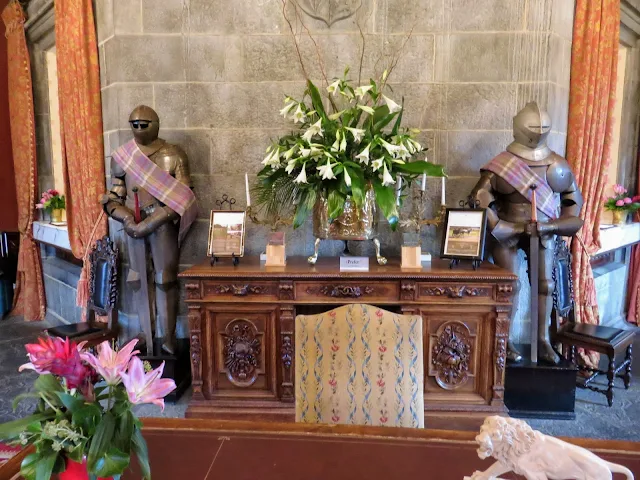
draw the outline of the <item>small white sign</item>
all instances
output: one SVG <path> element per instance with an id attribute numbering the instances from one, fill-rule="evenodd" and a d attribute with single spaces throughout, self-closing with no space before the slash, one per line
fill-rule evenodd
<path id="1" fill-rule="evenodd" d="M 369 271 L 369 257 L 351 257 L 341 256 L 340 259 L 340 271 Z"/>

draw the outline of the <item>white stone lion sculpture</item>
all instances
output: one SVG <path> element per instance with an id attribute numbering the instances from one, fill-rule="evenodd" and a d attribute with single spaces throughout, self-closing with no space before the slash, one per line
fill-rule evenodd
<path id="1" fill-rule="evenodd" d="M 583 448 L 565 442 L 532 429 L 526 422 L 516 419 L 494 416 L 486 418 L 476 439 L 479 446 L 477 454 L 483 460 L 491 456 L 498 461 L 484 472 L 476 472 L 470 477 L 465 477 L 465 480 L 500 480 L 497 476 L 512 472 L 523 476 L 528 480 L 612 480 L 614 472 L 624 474 L 628 480 L 634 480 L 632 472 L 625 467 L 605 461 Z"/>

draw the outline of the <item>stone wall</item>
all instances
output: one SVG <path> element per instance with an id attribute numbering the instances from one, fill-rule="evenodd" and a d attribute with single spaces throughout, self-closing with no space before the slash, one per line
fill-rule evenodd
<path id="1" fill-rule="evenodd" d="M 423 129 L 422 140 L 430 148 L 429 159 L 447 166 L 447 203 L 454 206 L 469 193 L 477 178 L 477 169 L 511 142 L 511 119 L 521 106 L 533 98 L 550 110 L 554 124 L 550 142 L 561 155 L 565 151 L 573 0 L 355 0 L 346 2 L 298 0 L 308 11 L 297 16 L 290 0 L 284 10 L 298 36 L 306 70 L 313 79 L 322 82 L 317 57 L 321 58 L 329 78 L 340 75 L 348 64 L 354 78 L 362 56 L 364 78 L 381 73 L 389 59 L 400 52 L 401 58 L 391 78 L 392 98 L 406 100 L 405 125 Z M 224 192 L 236 198 L 241 209 L 245 204 L 244 171 L 256 175 L 270 139 L 292 128 L 278 114 L 284 95 L 301 96 L 305 83 L 281 0 L 103 0 L 96 3 L 105 130 L 105 156 L 130 137 L 126 118 L 135 106 L 142 103 L 155 107 L 161 118 L 161 136 L 184 147 L 189 155 L 200 215 L 183 247 L 180 262 L 183 268 L 201 260 L 205 254 L 209 211 Z M 309 225 L 288 234 L 288 255 L 310 255 L 313 241 Z M 266 230 L 249 224 L 247 252 L 255 255 L 265 248 Z M 347 11 L 347 18 L 333 22 L 319 20 L 324 10 L 336 4 L 358 7 Z M 387 231 L 383 237 L 384 250 L 390 255 L 399 251 L 400 236 Z M 437 254 L 439 233 L 430 228 L 424 231 L 425 248 Z M 439 208 L 439 181 L 428 184 L 432 199 L 428 213 Z M 327 241 L 322 247 L 324 254 L 336 254 L 342 247 Z M 133 312 L 125 288 L 124 314 Z M 112 224 L 112 235 L 119 238 L 123 232 Z M 310 11 L 316 3 L 320 12 Z"/>

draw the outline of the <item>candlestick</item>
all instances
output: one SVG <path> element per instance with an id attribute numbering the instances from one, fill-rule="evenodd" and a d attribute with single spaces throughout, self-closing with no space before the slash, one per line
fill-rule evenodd
<path id="1" fill-rule="evenodd" d="M 398 175 L 397 179 L 397 183 L 396 202 L 397 206 L 400 206 L 400 201 L 402 186 L 402 177 Z"/>
<path id="2" fill-rule="evenodd" d="M 425 192 L 426 186 L 426 177 L 427 179 L 426 173 L 423 173 L 422 177 L 421 190 L 423 192 Z"/>
<path id="3" fill-rule="evenodd" d="M 251 206 L 250 194 L 249 185 L 248 175 L 249 174 L 245 173 L 245 178 L 246 198 L 246 206 L 249 207 Z"/>
<path id="4" fill-rule="evenodd" d="M 441 177 L 441 205 L 446 205 L 446 199 L 445 201 L 446 193 L 446 186 L 445 177 Z"/>

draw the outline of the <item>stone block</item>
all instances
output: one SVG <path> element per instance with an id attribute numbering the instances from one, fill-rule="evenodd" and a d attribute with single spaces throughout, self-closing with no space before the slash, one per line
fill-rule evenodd
<path id="1" fill-rule="evenodd" d="M 101 87 L 107 86 L 106 62 L 105 54 L 104 45 L 100 45 L 98 48 L 99 61 L 100 71 L 100 83 Z"/>
<path id="2" fill-rule="evenodd" d="M 182 36 L 166 36 L 160 35 L 146 36 L 142 42 L 140 36 L 126 35 L 117 35 L 113 40 L 105 43 L 105 54 L 107 70 L 107 82 L 176 82 L 185 80 L 185 70 L 183 65 L 184 45 Z"/>
<path id="3" fill-rule="evenodd" d="M 60 316 L 61 309 L 60 304 L 60 296 L 59 289 L 60 283 L 52 277 L 45 275 L 43 277 L 47 309 L 51 311 Z"/>
<path id="4" fill-rule="evenodd" d="M 244 172 L 257 173 L 264 166 L 260 163 L 266 155 L 265 151 L 268 146 L 279 137 L 291 132 L 285 129 L 279 130 L 252 130 L 244 134 L 237 130 L 215 129 L 210 132 L 211 146 L 211 174 L 218 175 L 236 174 Z"/>
<path id="5" fill-rule="evenodd" d="M 111 85 L 101 90 L 101 96 L 103 127 L 104 131 L 111 131 L 117 129 L 120 122 L 119 118 L 118 99 L 118 85 Z"/>
<path id="6" fill-rule="evenodd" d="M 244 81 L 286 81 L 293 80 L 304 81 L 305 79 L 298 57 L 293 37 L 289 35 L 264 35 L 262 36 L 243 36 L 241 40 L 242 64 L 242 77 Z M 312 66 L 316 72 L 318 63 L 316 53 L 311 51 L 313 45 L 305 38 L 301 46 L 308 46 L 303 57 L 305 61 L 305 67 L 309 73 Z"/>
<path id="7" fill-rule="evenodd" d="M 250 36 L 246 37 L 228 36 L 192 36 L 188 38 L 189 45 L 187 63 L 187 80 L 199 82 L 242 81 L 245 67 L 249 68 L 247 62 L 243 60 L 243 50 L 246 59 L 246 48 L 243 44 L 251 40 L 260 42 L 264 38 L 271 38 L 260 36 L 256 37 Z M 275 58 L 266 59 L 262 58 L 258 61 L 268 60 L 275 64 L 280 64 L 282 60 Z M 255 80 L 266 80 L 259 77 Z M 283 39 L 287 37 L 277 37 Z"/>
<path id="8" fill-rule="evenodd" d="M 32 84 L 34 100 L 34 114 L 49 114 L 49 100 L 48 77 L 47 65 L 45 59 L 44 51 L 40 50 L 32 50 L 30 55 L 32 78 Z"/>
<path id="9" fill-rule="evenodd" d="M 442 102 L 443 98 L 442 90 L 443 86 L 438 84 L 400 84 L 390 83 L 391 90 L 384 92 L 399 103 L 404 97 L 404 111 L 402 123 L 403 127 L 411 128 L 430 129 L 439 129 L 441 125 Z"/>
<path id="10" fill-rule="evenodd" d="M 566 149 L 567 135 L 562 133 L 551 133 L 548 138 L 547 141 L 548 146 L 555 152 L 560 155 L 564 157 L 566 156 Z"/>
<path id="11" fill-rule="evenodd" d="M 60 300 L 60 316 L 66 321 L 70 323 L 77 323 L 76 314 L 76 302 L 77 290 L 61 283 L 59 286 Z"/>
<path id="12" fill-rule="evenodd" d="M 549 44 L 551 35 L 547 32 L 531 32 L 516 35 L 516 40 L 515 49 L 511 54 L 511 60 L 514 72 L 514 80 L 519 81 L 544 81 L 548 80 L 549 72 L 549 66 L 551 61 L 549 53 Z"/>
<path id="13" fill-rule="evenodd" d="M 296 15 L 296 2 L 289 1 L 287 5 L 286 15 L 292 22 L 294 29 L 300 28 L 301 20 L 310 32 L 324 34 L 330 31 L 331 33 L 354 32 L 372 33 L 375 19 L 373 14 L 376 7 L 375 0 L 363 0 L 355 2 L 342 2 L 353 4 L 353 8 L 347 9 L 341 17 L 346 17 L 338 20 L 331 19 L 322 7 L 327 4 L 318 3 L 320 8 L 313 10 L 313 4 L 306 7 L 308 13 L 298 7 L 298 12 Z M 289 26 L 285 24 L 285 30 L 288 31 Z M 314 2 L 304 2 L 310 4 Z"/>
<path id="14" fill-rule="evenodd" d="M 459 201 L 466 201 L 468 196 L 475 186 L 479 178 L 479 174 L 472 176 L 451 176 L 446 179 L 445 198 L 447 207 L 452 208 L 459 208 Z M 438 190 L 438 195 L 440 195 L 440 190 Z"/>
<path id="15" fill-rule="evenodd" d="M 564 3 L 564 0 L 559 1 L 553 0 L 527 0 L 525 23 L 527 30 L 535 32 L 549 31 L 551 27 L 552 8 L 555 3 Z"/>
<path id="16" fill-rule="evenodd" d="M 569 41 L 572 41 L 575 7 L 575 0 L 564 0 L 553 2 L 551 8 L 551 30 Z"/>
<path id="17" fill-rule="evenodd" d="M 138 33 L 142 33 L 142 7 L 141 0 L 113 0 L 113 15 L 114 31 L 116 35 Z M 138 45 L 144 42 L 132 42 Z M 167 0 L 163 0 L 163 2 L 157 2 L 162 3 Z"/>
<path id="18" fill-rule="evenodd" d="M 206 219 L 197 219 L 192 225 L 181 247 L 180 254 L 180 265 L 191 265 L 202 262 L 206 257 L 207 251 L 207 247 L 209 223 L 208 214 Z"/>
<path id="19" fill-rule="evenodd" d="M 517 111 L 524 107 L 527 103 L 535 101 L 541 108 L 550 112 L 550 107 L 552 106 L 550 96 L 550 84 L 547 82 L 530 82 L 528 83 L 524 83 L 518 84 L 517 98 L 516 102 L 517 106 Z"/>
<path id="20" fill-rule="evenodd" d="M 321 78 L 321 71 L 319 65 L 318 54 L 322 60 L 327 78 L 331 81 L 335 78 L 341 78 L 346 67 L 351 68 L 348 77 L 356 84 L 360 75 L 362 83 L 368 83 L 370 77 L 380 77 L 387 66 L 389 60 L 379 55 L 382 50 L 382 41 L 379 36 L 365 35 L 364 42 L 360 34 L 346 34 L 319 35 L 315 37 L 315 45 L 308 37 L 300 44 L 308 75 L 312 78 Z M 362 60 L 362 72 L 359 71 Z"/>
<path id="21" fill-rule="evenodd" d="M 549 84 L 549 94 L 548 111 L 551 117 L 552 125 L 552 130 L 562 133 L 566 133 L 568 128 L 569 95 L 569 90 L 561 87 L 555 84 Z"/>
<path id="22" fill-rule="evenodd" d="M 443 123 L 447 129 L 507 129 L 511 127 L 511 118 L 516 113 L 513 108 L 517 88 L 512 84 L 453 84 L 447 86 L 447 93 L 444 111 L 447 118 L 443 119 Z"/>
<path id="23" fill-rule="evenodd" d="M 156 84 L 153 86 L 155 99 L 155 109 L 160 119 L 161 129 L 166 128 L 170 129 L 179 128 L 185 128 L 188 114 L 191 110 L 187 97 L 188 85 L 181 83 L 173 84 Z M 203 101 L 203 99 L 193 98 L 196 103 Z M 203 109 L 208 105 L 202 105 Z"/>
<path id="24" fill-rule="evenodd" d="M 284 96 L 288 94 L 296 98 L 302 98 L 301 94 L 304 90 L 304 83 L 246 83 L 190 84 L 187 91 L 187 104 L 189 108 L 189 114 L 186 119 L 188 127 L 225 128 L 263 128 L 267 126 L 275 128 L 290 126 L 289 122 L 283 119 L 279 114 Z"/>
<path id="25" fill-rule="evenodd" d="M 508 31 L 519 30 L 522 28 L 525 11 L 525 0 L 478 0 L 471 2 L 467 0 L 454 0 L 451 4 L 451 29 L 455 31 Z"/>
<path id="26" fill-rule="evenodd" d="M 395 68 L 392 73 L 391 81 L 396 82 L 416 82 L 425 83 L 433 81 L 434 77 L 434 44 L 435 40 L 433 35 L 414 35 L 407 39 L 403 36 L 393 35 L 385 36 L 384 45 L 385 58 L 390 59 L 398 55 L 399 60 Z"/>
<path id="27" fill-rule="evenodd" d="M 104 41 L 108 38 L 114 35 L 113 0 L 102 0 L 95 2 L 95 15 L 98 44 Z"/>
<path id="28" fill-rule="evenodd" d="M 183 148 L 189 159 L 189 166 L 191 174 L 201 174 L 210 175 L 211 143 L 209 130 L 176 130 L 162 129 L 160 136 L 169 142 L 179 145 Z"/>
<path id="29" fill-rule="evenodd" d="M 510 60 L 516 40 L 516 36 L 512 34 L 495 33 L 487 34 L 480 34 L 471 33 L 467 34 L 452 34 L 450 39 L 449 72 L 448 80 L 455 82 L 495 82 L 512 80 L 511 64 Z"/>
<path id="30" fill-rule="evenodd" d="M 234 33 L 234 24 L 233 20 L 234 14 L 234 6 L 226 0 L 191 0 L 189 3 L 189 32 L 194 33 L 225 34 Z"/>
<path id="31" fill-rule="evenodd" d="M 375 33 L 405 33 L 412 32 L 416 34 L 421 33 L 427 33 L 441 31 L 446 28 L 448 20 L 445 10 L 445 2 L 438 0 L 378 0 L 375 15 Z"/>
<path id="32" fill-rule="evenodd" d="M 233 198 L 237 201 L 233 206 L 233 210 L 243 210 L 246 206 L 246 193 L 244 172 L 231 175 L 193 175 L 192 179 L 198 206 L 198 217 L 209 219 L 210 210 L 219 210 L 221 208 L 215 204 L 217 200 L 221 200 L 223 194 L 227 194 L 229 198 Z M 255 180 L 255 176 L 250 175 L 249 180 L 251 185 Z M 229 205 L 225 205 L 223 209 L 227 209 Z"/>
<path id="33" fill-rule="evenodd" d="M 130 128 L 128 121 L 131 113 L 137 106 L 142 105 L 153 107 L 154 103 L 153 86 L 149 84 L 121 84 L 117 86 L 118 106 L 118 126 L 121 130 Z"/>
<path id="34" fill-rule="evenodd" d="M 571 42 L 553 33 L 550 37 L 548 67 L 548 80 L 568 89 L 570 85 L 571 61 Z"/>
<path id="35" fill-rule="evenodd" d="M 448 153 L 446 157 L 447 161 L 446 171 L 449 175 L 456 176 L 474 176 L 479 175 L 479 169 L 501 152 L 505 150 L 506 146 L 512 141 L 512 136 L 510 131 L 453 131 L 448 133 Z"/>
<path id="36" fill-rule="evenodd" d="M 282 5 L 280 1 L 249 0 L 239 0 L 231 3 L 226 0 L 191 0 L 189 6 L 189 30 L 193 33 L 203 33 L 223 35 L 228 34 L 244 34 L 288 33 L 289 28 L 282 13 Z M 290 19 L 293 23 L 296 19 L 294 15 L 290 15 Z"/>
<path id="37" fill-rule="evenodd" d="M 187 17 L 188 11 L 187 3 L 182 0 L 163 0 L 159 2 L 156 0 L 142 0 L 142 28 L 145 33 L 180 33 Z"/>

